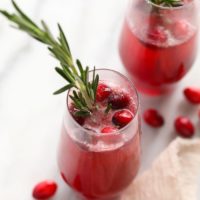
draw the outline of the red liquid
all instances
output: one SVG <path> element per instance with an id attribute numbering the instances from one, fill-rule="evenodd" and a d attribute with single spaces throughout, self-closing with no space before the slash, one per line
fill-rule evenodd
<path id="1" fill-rule="evenodd" d="M 99 103 L 99 110 L 93 113 L 92 117 L 87 118 L 82 126 L 86 129 L 93 129 L 95 135 L 90 135 L 82 133 L 80 127 L 74 129 L 70 127 L 69 120 L 63 125 L 59 148 L 58 161 L 61 174 L 66 183 L 85 199 L 98 200 L 109 200 L 114 199 L 132 182 L 138 171 L 140 162 L 140 134 L 138 118 L 136 114 L 135 103 L 132 97 L 130 97 L 130 103 L 124 109 L 130 110 L 135 116 L 136 121 L 130 122 L 129 127 L 125 128 L 121 133 L 115 133 L 108 135 L 110 133 L 101 133 L 102 128 L 114 126 L 112 122 L 112 117 L 118 110 L 110 110 L 106 116 L 104 112 L 105 108 L 105 102 Z M 81 140 L 76 138 L 75 132 L 79 130 Z M 116 89 L 118 90 L 123 91 L 120 89 Z"/>
<path id="2" fill-rule="evenodd" d="M 80 146 L 82 145 L 77 143 L 68 135 L 63 127 L 60 148 L 59 166 L 61 171 L 62 176 L 66 182 L 68 184 L 76 191 L 84 195 L 88 199 L 104 199 L 109 200 L 114 197 L 120 194 L 131 182 L 136 175 L 139 168 L 140 152 L 140 137 L 139 132 L 129 141 L 120 147 L 119 148 L 101 151 L 93 151 Z"/>
<path id="3" fill-rule="evenodd" d="M 181 38 L 181 35 L 179 39 L 173 37 L 171 32 L 173 28 L 169 32 L 168 27 L 163 26 L 159 27 L 167 35 L 156 36 L 149 33 L 149 27 L 138 32 L 137 27 L 133 27 L 134 31 L 130 29 L 130 26 L 126 20 L 124 25 L 121 37 L 120 44 L 120 52 L 121 58 L 126 68 L 134 79 L 136 86 L 141 90 L 148 93 L 153 94 L 157 94 L 165 92 L 169 83 L 174 83 L 181 79 L 191 67 L 195 59 L 196 53 L 197 40 L 196 35 L 194 28 L 188 27 L 188 33 L 179 33 L 177 34 L 183 34 L 184 38 Z M 140 28 L 145 26 L 145 21 L 139 21 Z M 149 34 L 152 37 L 149 40 Z"/>

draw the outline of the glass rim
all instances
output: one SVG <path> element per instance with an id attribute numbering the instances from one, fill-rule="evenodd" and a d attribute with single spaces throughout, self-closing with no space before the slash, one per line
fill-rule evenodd
<path id="1" fill-rule="evenodd" d="M 122 132 L 126 129 L 133 123 L 134 123 L 136 117 L 137 117 L 139 109 L 140 101 L 138 92 L 135 86 L 131 80 L 127 77 L 121 73 L 117 71 L 111 69 L 103 68 L 96 68 L 95 71 L 108 71 L 113 72 L 117 74 L 121 77 L 125 79 L 129 82 L 131 87 L 134 91 L 136 95 L 136 103 L 135 116 L 134 114 L 133 118 L 127 125 L 120 129 L 109 133 L 104 134 L 100 134 L 100 132 L 97 133 L 97 135 L 94 131 L 90 130 L 87 129 L 81 126 L 73 117 L 69 111 L 69 106 L 68 102 L 70 97 L 69 96 L 71 89 L 67 91 L 67 110 L 69 113 L 70 117 L 75 124 L 81 129 L 88 134 L 92 135 L 93 136 L 99 137 L 103 137 L 115 135 L 124 134 L 120 132 Z M 90 73 L 94 71 L 92 70 L 88 71 L 90 72 Z"/>
<path id="2" fill-rule="evenodd" d="M 153 6 L 163 10 L 178 10 L 185 9 L 187 7 L 191 6 L 195 1 L 196 0 L 191 0 L 191 1 L 186 3 L 181 6 L 173 7 L 168 7 L 160 5 L 158 5 L 154 3 L 149 0 L 145 0 L 147 3 Z"/>

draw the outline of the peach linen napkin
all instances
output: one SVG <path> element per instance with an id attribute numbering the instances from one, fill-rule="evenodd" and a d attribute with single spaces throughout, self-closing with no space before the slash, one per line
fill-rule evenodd
<path id="1" fill-rule="evenodd" d="M 198 178 L 200 174 L 200 139 L 189 140 L 183 139 L 178 138 L 172 142 L 169 146 L 153 163 L 151 168 L 136 179 L 133 183 L 128 189 L 122 198 L 122 200 L 198 200 L 197 195 L 198 182 Z"/>

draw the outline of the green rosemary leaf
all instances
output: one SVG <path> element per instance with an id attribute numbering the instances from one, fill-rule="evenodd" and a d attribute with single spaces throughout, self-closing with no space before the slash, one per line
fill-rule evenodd
<path id="1" fill-rule="evenodd" d="M 84 72 L 81 62 L 80 62 L 77 58 L 76 63 L 78 67 L 82 78 L 84 77 L 82 76 Z"/>
<path id="2" fill-rule="evenodd" d="M 58 26 L 60 34 L 60 41 L 64 49 L 64 50 L 68 52 L 70 57 L 73 57 L 71 55 L 70 48 L 68 44 L 67 40 L 61 26 L 58 24 Z"/>
<path id="3" fill-rule="evenodd" d="M 96 94 L 99 81 L 99 75 L 96 75 L 96 76 L 93 89 L 94 91 L 95 97 L 95 101 L 96 99 Z"/>
<path id="4" fill-rule="evenodd" d="M 67 85 L 61 88 L 53 93 L 55 95 L 62 93 L 72 88 L 73 87 L 75 86 L 72 84 L 68 84 L 70 85 Z"/>
<path id="5" fill-rule="evenodd" d="M 112 104 L 108 104 L 107 107 L 104 112 L 106 113 L 104 114 L 108 114 L 109 112 L 112 108 Z"/>
<path id="6" fill-rule="evenodd" d="M 87 111 L 77 111 L 76 113 L 75 111 L 75 116 L 80 117 L 85 117 L 90 116 L 91 113 Z"/>
<path id="7" fill-rule="evenodd" d="M 17 5 L 14 0 L 12 0 L 12 3 L 17 12 L 21 15 L 21 17 L 28 21 L 30 23 L 34 26 L 36 26 L 36 25 L 28 16 L 23 13 Z"/>
<path id="8" fill-rule="evenodd" d="M 71 83 L 74 81 L 70 79 L 72 78 L 68 76 L 67 73 L 66 73 L 60 68 L 56 67 L 55 69 L 58 74 L 60 75 L 66 80 L 70 83 Z"/>

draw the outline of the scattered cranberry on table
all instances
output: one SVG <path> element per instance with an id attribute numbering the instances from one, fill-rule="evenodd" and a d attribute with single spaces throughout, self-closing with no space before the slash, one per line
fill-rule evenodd
<path id="1" fill-rule="evenodd" d="M 39 183 L 35 186 L 33 190 L 32 195 L 35 199 L 40 200 L 51 198 L 56 192 L 57 188 L 57 184 L 53 181 L 49 180 L 44 180 L 46 181 L 43 181 Z"/>
<path id="2" fill-rule="evenodd" d="M 189 138 L 193 136 L 195 132 L 195 129 L 193 124 L 190 119 L 186 117 L 180 116 L 181 117 L 177 117 L 175 121 L 175 125 L 174 123 L 177 133 L 181 136 L 187 138 Z"/>
<path id="3" fill-rule="evenodd" d="M 164 123 L 164 118 L 162 116 L 157 110 L 153 109 L 149 109 L 145 111 L 144 114 L 144 119 L 148 125 L 152 126 L 153 127 L 161 127 Z"/>
<path id="4" fill-rule="evenodd" d="M 184 94 L 188 101 L 193 104 L 200 104 L 200 88 L 189 87 L 185 89 L 184 90 Z"/>

